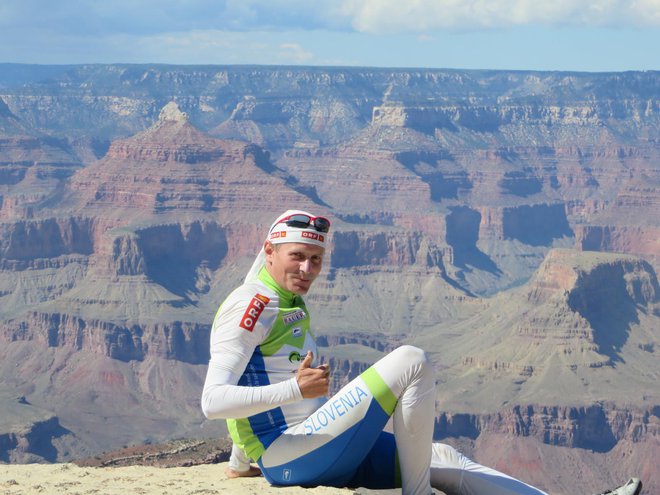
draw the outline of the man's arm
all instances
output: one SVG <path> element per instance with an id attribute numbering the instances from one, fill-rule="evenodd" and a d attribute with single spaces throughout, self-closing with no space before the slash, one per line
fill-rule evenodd
<path id="1" fill-rule="evenodd" d="M 202 396 L 202 409 L 206 417 L 210 419 L 246 417 L 268 410 L 281 405 L 298 401 L 304 398 L 314 398 L 327 395 L 329 384 L 329 368 L 327 364 L 312 369 L 313 354 L 309 352 L 303 360 L 295 376 L 288 380 L 275 384 L 263 386 L 245 386 L 233 385 L 238 382 L 238 377 L 226 369 L 221 353 L 213 358 L 210 363 Z"/>
<path id="2" fill-rule="evenodd" d="M 212 359 L 209 366 L 202 396 L 202 410 L 207 418 L 212 419 L 243 418 L 269 410 L 282 405 L 302 400 L 303 396 L 298 385 L 295 377 L 280 383 L 262 386 L 241 386 L 234 384 L 239 381 L 232 373 L 228 373 L 223 364 Z"/>
<path id="3" fill-rule="evenodd" d="M 202 409 L 206 417 L 212 419 L 243 418 L 307 398 L 319 397 L 328 394 L 329 370 L 326 364 L 316 368 L 310 367 L 314 357 L 311 352 L 303 359 L 297 372 L 292 378 L 278 383 L 262 386 L 239 386 L 238 383 L 257 346 L 264 340 L 277 313 L 277 309 L 265 308 L 249 331 L 240 325 L 250 300 L 249 296 L 226 301 L 214 322 L 211 337 L 211 355 L 202 397 Z"/>
<path id="4" fill-rule="evenodd" d="M 213 324 L 210 347 L 211 357 L 202 395 L 202 409 L 206 417 L 212 419 L 241 418 L 260 413 L 281 405 L 301 400 L 303 397 L 294 377 L 279 383 L 263 386 L 239 386 L 238 383 L 256 348 L 263 341 L 277 312 L 268 308 L 260 313 L 257 320 L 253 322 L 249 331 L 241 325 L 251 300 L 251 295 L 239 294 L 233 299 L 228 299 L 218 313 Z"/>

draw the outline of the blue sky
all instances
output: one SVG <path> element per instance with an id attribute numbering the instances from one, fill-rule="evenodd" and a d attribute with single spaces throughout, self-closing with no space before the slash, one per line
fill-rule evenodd
<path id="1" fill-rule="evenodd" d="M 612 71 L 637 70 L 660 70 L 660 0 L 0 0 L 0 62 L 52 64 L 95 63 L 244 64 L 398 67 L 535 70 Z"/>

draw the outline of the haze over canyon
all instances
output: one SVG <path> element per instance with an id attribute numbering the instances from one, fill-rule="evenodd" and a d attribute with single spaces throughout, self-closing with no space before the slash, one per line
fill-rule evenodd
<path id="1" fill-rule="evenodd" d="M 210 322 L 220 302 L 244 277 L 274 216 L 293 206 L 332 218 L 331 246 L 324 272 L 306 299 L 313 314 L 313 329 L 332 368 L 335 389 L 402 342 L 424 347 L 434 363 L 437 379 L 436 438 L 460 447 L 465 453 L 550 491 L 568 492 L 617 483 L 630 474 L 642 477 L 650 494 L 660 492 L 656 460 L 660 452 L 659 332 L 660 290 L 656 274 L 660 263 L 660 72 L 586 73 L 294 67 L 120 65 L 37 66 L 0 63 L 0 462 L 63 461 L 142 442 L 225 435 L 223 422 L 205 422 L 198 404 L 208 359 Z"/>

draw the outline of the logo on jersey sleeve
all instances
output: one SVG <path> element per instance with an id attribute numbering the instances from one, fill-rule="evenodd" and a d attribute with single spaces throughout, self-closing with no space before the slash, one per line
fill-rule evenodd
<path id="1" fill-rule="evenodd" d="M 258 319 L 265 307 L 271 300 L 267 297 L 257 293 L 252 299 L 241 319 L 239 326 L 248 331 L 252 332 Z"/>

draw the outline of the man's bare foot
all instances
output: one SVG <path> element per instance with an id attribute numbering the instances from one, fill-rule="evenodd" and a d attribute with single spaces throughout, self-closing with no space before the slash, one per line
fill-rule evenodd
<path id="1" fill-rule="evenodd" d="M 228 467 L 225 469 L 225 473 L 228 479 L 231 479 L 243 477 L 253 477 L 261 475 L 261 471 L 259 467 L 253 466 L 251 465 L 247 471 L 237 471 Z"/>

